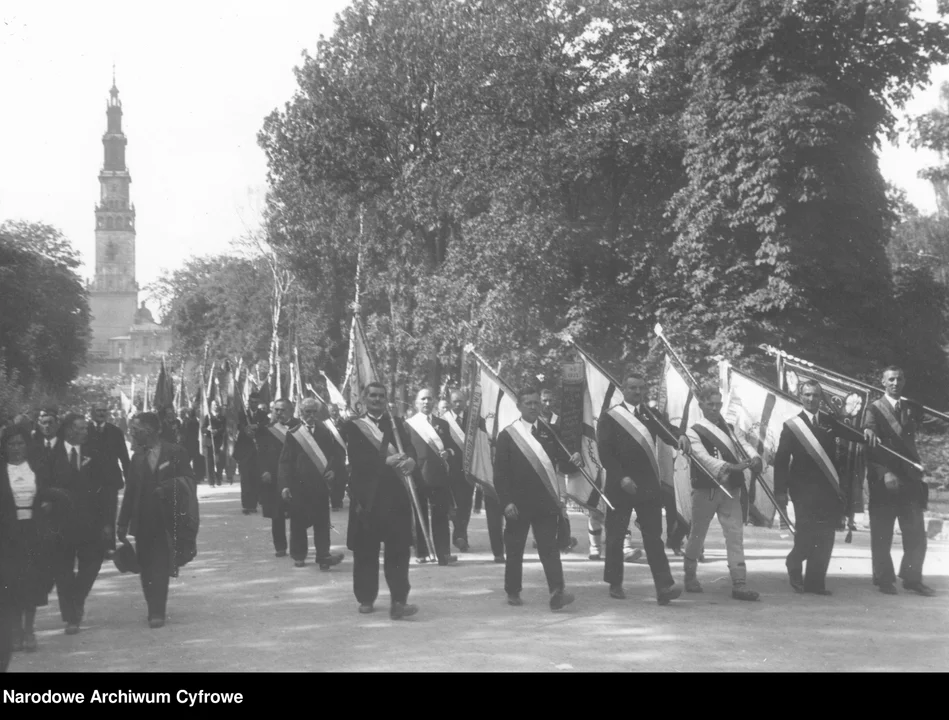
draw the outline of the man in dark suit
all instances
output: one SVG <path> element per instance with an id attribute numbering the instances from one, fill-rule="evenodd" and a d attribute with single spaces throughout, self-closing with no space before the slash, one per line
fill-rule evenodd
<path id="1" fill-rule="evenodd" d="M 550 427 L 555 433 L 559 433 L 559 416 L 554 411 L 555 397 L 552 390 L 544 388 L 540 392 L 541 403 L 540 416 Z M 561 552 L 570 552 L 579 542 L 572 535 L 569 517 L 565 509 L 558 523 L 558 542 Z M 537 547 L 536 537 L 534 547 Z"/>
<path id="2" fill-rule="evenodd" d="M 416 486 L 422 516 L 416 527 L 416 551 L 418 562 L 423 563 L 428 562 L 429 553 L 433 551 L 439 565 L 444 566 L 457 561 L 457 556 L 450 555 L 450 538 L 449 517 L 452 505 L 452 492 L 450 484 L 451 462 L 453 458 L 460 458 L 461 451 L 452 440 L 448 424 L 445 420 L 434 416 L 434 392 L 428 387 L 418 391 L 415 402 L 417 413 L 407 420 L 418 466 L 416 477 L 420 479 Z M 428 548 L 424 532 L 424 525 L 429 525 L 434 548 Z"/>
<path id="3" fill-rule="evenodd" d="M 928 504 L 928 488 L 920 471 L 904 462 L 874 450 L 868 459 L 867 470 L 873 575 L 873 581 L 884 594 L 897 594 L 891 551 L 894 521 L 898 519 L 902 535 L 903 554 L 899 576 L 905 589 L 924 596 L 934 596 L 936 591 L 923 583 L 922 571 L 927 549 L 927 537 L 923 513 Z M 892 366 L 884 370 L 882 382 L 886 394 L 868 407 L 865 419 L 866 432 L 872 445 L 879 443 L 919 463 L 919 456 L 915 440 L 918 409 L 900 398 L 906 377 L 900 368 Z"/>
<path id="4" fill-rule="evenodd" d="M 140 569 L 141 582 L 147 605 L 149 628 L 157 629 L 165 625 L 169 578 L 174 571 L 175 553 L 162 504 L 169 500 L 177 478 L 187 478 L 194 485 L 191 460 L 183 447 L 161 440 L 161 424 L 156 413 L 141 413 L 131 421 L 130 430 L 139 449 L 133 456 L 118 521 L 117 534 L 121 543 L 128 543 L 127 535 L 131 534 L 136 540 L 135 549 Z"/>
<path id="5" fill-rule="evenodd" d="M 569 472 L 583 463 L 579 453 L 568 456 L 549 429 L 537 422 L 542 408 L 540 394 L 535 388 L 525 388 L 518 393 L 518 408 L 522 416 L 498 434 L 494 466 L 494 485 L 508 522 L 505 531 L 506 564 L 505 573 L 505 590 L 510 605 L 517 606 L 524 604 L 521 599 L 523 554 L 528 532 L 532 530 L 538 546 L 538 551 L 548 584 L 551 610 L 557 610 L 574 601 L 573 595 L 566 592 L 559 548 L 557 544 L 558 527 L 563 513 L 563 502 L 560 496 L 560 483 L 556 471 Z"/>
<path id="6" fill-rule="evenodd" d="M 334 479 L 331 497 L 331 507 L 334 511 L 342 509 L 348 483 L 348 458 Z M 340 415 L 340 409 L 336 404 L 330 403 L 327 407 L 329 418 L 324 420 L 324 424 L 338 442 L 345 456 L 347 450 L 342 434 L 343 421 Z"/>
<path id="7" fill-rule="evenodd" d="M 843 513 L 843 503 L 839 485 L 838 454 L 834 428 L 826 414 L 819 410 L 823 394 L 820 385 L 813 381 L 806 381 L 799 387 L 799 395 L 804 411 L 784 422 L 774 462 L 774 494 L 779 504 L 785 507 L 789 496 L 794 505 L 795 519 L 794 545 L 786 560 L 789 581 L 795 592 L 825 595 L 833 594 L 825 586 L 826 575 L 833 549 L 837 525 Z"/>
<path id="8" fill-rule="evenodd" d="M 88 443 L 101 460 L 103 477 L 103 491 L 107 496 L 109 504 L 107 511 L 111 526 L 111 530 L 106 549 L 107 556 L 111 556 L 116 547 L 115 539 L 115 524 L 118 507 L 118 493 L 124 485 L 124 479 L 128 477 L 130 459 L 124 435 L 118 427 L 108 421 L 110 412 L 104 403 L 96 403 L 91 409 L 90 415 L 92 419 L 89 429 Z"/>
<path id="9" fill-rule="evenodd" d="M 441 416 L 449 425 L 449 433 L 454 446 L 449 462 L 450 470 L 450 485 L 455 504 L 455 511 L 452 518 L 452 543 L 462 552 L 467 552 L 469 548 L 468 535 L 468 527 L 470 520 L 474 490 L 473 484 L 466 479 L 464 471 L 464 453 L 467 424 L 467 410 L 465 396 L 459 389 L 450 393 L 449 409 Z"/>
<path id="10" fill-rule="evenodd" d="M 616 510 L 607 510 L 605 525 L 606 549 L 604 580 L 610 587 L 610 596 L 616 599 L 626 599 L 623 587 L 624 567 L 624 545 L 631 515 L 635 509 L 646 557 L 653 577 L 659 605 L 665 605 L 681 595 L 682 588 L 674 582 L 661 538 L 663 498 L 658 463 L 655 453 L 656 438 L 665 439 L 652 415 L 645 407 L 648 389 L 643 377 L 629 372 L 622 382 L 623 402 L 601 414 L 597 426 L 597 446 L 606 474 L 604 492 Z M 691 444 L 683 434 L 678 440 L 678 448 L 685 452 L 691 451 Z"/>
<path id="11" fill-rule="evenodd" d="M 300 423 L 294 416 L 294 404 L 288 400 L 281 398 L 274 403 L 274 421 L 266 426 L 258 426 L 256 438 L 258 447 L 261 474 L 260 499 L 263 516 L 272 520 L 272 536 L 276 557 L 286 557 L 288 548 L 287 531 L 286 527 L 288 514 L 287 506 L 282 500 L 278 484 L 279 470 L 279 462 L 288 433 L 294 431 Z"/>
<path id="12" fill-rule="evenodd" d="M 234 458 L 237 464 L 240 480 L 242 512 L 245 516 L 256 512 L 259 500 L 260 473 L 259 466 L 259 454 L 256 438 L 257 432 L 260 427 L 269 424 L 267 413 L 258 409 L 251 409 L 249 416 L 242 416 L 234 446 Z M 250 395 L 250 408 L 257 408 L 257 395 Z"/>
<path id="13" fill-rule="evenodd" d="M 227 443 L 226 420 L 223 409 L 217 401 L 211 401 L 210 415 L 206 415 L 202 424 L 205 442 L 205 453 L 209 486 L 222 485 L 222 476 L 226 467 L 226 454 Z"/>
<path id="14" fill-rule="evenodd" d="M 112 536 L 114 519 L 109 517 L 110 502 L 108 490 L 112 489 L 104 483 L 101 462 L 87 443 L 88 433 L 87 422 L 81 415 L 70 413 L 63 420 L 63 441 L 52 450 L 51 465 L 52 487 L 60 489 L 68 495 L 70 507 L 62 529 L 63 537 L 56 550 L 54 561 L 54 572 L 62 619 L 66 622 L 66 634 L 77 634 L 84 614 L 84 604 L 100 570 L 106 546 Z"/>
<path id="15" fill-rule="evenodd" d="M 30 456 L 50 468 L 54 448 L 61 440 L 58 436 L 59 426 L 57 409 L 51 405 L 39 410 L 36 423 L 36 428 L 32 434 L 29 450 Z"/>
<path id="16" fill-rule="evenodd" d="M 417 613 L 418 607 L 408 603 L 410 547 L 412 543 L 412 504 L 406 479 L 415 469 L 414 449 L 405 423 L 388 413 L 386 387 L 373 381 L 363 390 L 363 400 L 368 413 L 345 423 L 343 435 L 349 450 L 350 466 L 350 505 L 347 544 L 353 552 L 353 573 L 354 593 L 359 604 L 359 613 L 372 613 L 379 588 L 379 562 L 380 544 L 384 543 L 384 573 L 391 597 L 390 617 L 396 621 Z"/>
<path id="17" fill-rule="evenodd" d="M 330 554 L 330 488 L 336 472 L 346 459 L 335 440 L 319 419 L 323 410 L 319 401 L 312 397 L 301 401 L 300 408 L 303 422 L 287 435 L 278 468 L 278 481 L 282 499 L 288 504 L 290 513 L 290 554 L 296 567 L 303 567 L 308 553 L 308 528 L 313 527 L 316 561 L 322 570 L 328 570 L 342 561 L 343 554 Z"/>
<path id="18" fill-rule="evenodd" d="M 178 444 L 185 449 L 192 463 L 192 468 L 196 481 L 202 479 L 205 474 L 204 460 L 201 454 L 199 438 L 200 430 L 200 424 L 195 415 L 194 409 L 181 408 L 179 412 L 180 431 Z"/>

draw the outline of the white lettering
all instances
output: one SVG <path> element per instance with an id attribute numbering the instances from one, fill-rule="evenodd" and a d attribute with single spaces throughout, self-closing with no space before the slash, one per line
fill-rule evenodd
<path id="1" fill-rule="evenodd" d="M 187 690 L 179 690 L 176 695 L 177 702 L 181 704 L 186 704 L 192 707 L 198 704 L 239 704 L 243 702 L 243 693 L 211 693 L 201 690 L 195 693 L 188 692 Z"/>
<path id="2" fill-rule="evenodd" d="M 26 704 L 81 704 L 85 702 L 85 697 L 83 693 L 61 693 L 48 690 L 42 693 L 25 693 L 4 689 L 3 698 L 3 703 Z"/>

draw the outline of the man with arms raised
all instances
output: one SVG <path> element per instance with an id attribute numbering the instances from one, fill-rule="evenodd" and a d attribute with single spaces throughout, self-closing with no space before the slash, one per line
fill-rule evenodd
<path id="1" fill-rule="evenodd" d="M 681 588 L 673 579 L 661 537 L 663 504 L 659 466 L 655 450 L 656 438 L 666 439 L 646 406 L 647 388 L 644 377 L 630 372 L 622 382 L 623 401 L 603 414 L 597 424 L 597 445 L 606 475 L 604 492 L 616 510 L 607 510 L 605 526 L 606 538 L 604 581 L 609 584 L 611 597 L 623 600 L 626 596 L 623 588 L 624 566 L 624 543 L 631 515 L 635 509 L 647 559 L 653 578 L 659 605 L 665 605 L 681 595 Z M 678 440 L 678 448 L 686 453 L 692 449 L 688 438 L 683 435 Z"/>
<path id="2" fill-rule="evenodd" d="M 563 512 L 559 481 L 555 464 L 559 464 L 561 472 L 568 472 L 583 463 L 579 453 L 568 456 L 549 429 L 537 422 L 542 408 L 540 395 L 535 388 L 525 388 L 518 393 L 518 408 L 522 416 L 498 434 L 494 466 L 494 484 L 507 520 L 504 536 L 507 555 L 505 573 L 505 590 L 510 605 L 521 606 L 523 554 L 528 533 L 532 529 L 538 546 L 538 553 L 545 572 L 550 594 L 550 608 L 557 611 L 574 600 L 573 595 L 566 592 L 563 572 L 557 540 L 558 528 Z"/>
<path id="3" fill-rule="evenodd" d="M 328 570 L 342 561 L 343 554 L 330 554 L 330 497 L 332 481 L 338 468 L 345 462 L 345 456 L 330 433 L 319 419 L 322 412 L 321 403 L 314 398 L 307 398 L 299 404 L 303 422 L 287 435 L 278 469 L 278 481 L 282 499 L 288 504 L 290 511 L 290 553 L 296 567 L 304 567 L 308 549 L 308 528 L 313 527 L 316 561 L 322 570 Z"/>
<path id="4" fill-rule="evenodd" d="M 903 554 L 899 576 L 905 589 L 924 596 L 935 596 L 935 591 L 923 583 L 922 570 L 927 548 L 927 538 L 923 512 L 927 508 L 928 490 L 921 472 L 904 462 L 876 450 L 871 453 L 867 468 L 873 575 L 873 581 L 884 594 L 896 594 L 894 569 L 891 556 L 894 521 L 898 519 L 902 535 Z M 872 437 L 871 443 L 878 442 L 919 463 L 915 437 L 918 419 L 914 408 L 900 398 L 906 378 L 900 368 L 892 366 L 885 369 L 882 380 L 885 396 L 868 406 L 865 422 L 867 435 Z"/>
<path id="5" fill-rule="evenodd" d="M 791 586 L 796 592 L 829 595 L 833 594 L 824 586 L 835 539 L 836 528 L 844 510 L 837 466 L 837 447 L 834 428 L 827 414 L 819 410 L 823 394 L 820 385 L 814 381 L 806 381 L 799 387 L 799 396 L 804 409 L 800 414 L 785 421 L 774 460 L 774 494 L 779 504 L 786 506 L 789 494 L 794 505 L 795 531 L 793 548 L 785 560 Z"/>
<path id="6" fill-rule="evenodd" d="M 294 416 L 294 405 L 291 401 L 281 398 L 274 403 L 274 421 L 266 426 L 258 426 L 256 437 L 258 446 L 261 475 L 260 498 L 263 516 L 272 520 L 272 536 L 276 557 L 286 557 L 288 548 L 287 533 L 287 523 L 288 509 L 282 499 L 277 480 L 279 476 L 279 462 L 288 432 L 294 431 L 300 423 Z"/>
<path id="7" fill-rule="evenodd" d="M 686 592 L 702 592 L 702 587 L 696 576 L 699 559 L 703 552 L 705 540 L 712 518 L 717 515 L 725 538 L 727 560 L 733 585 L 732 598 L 745 601 L 759 600 L 759 593 L 746 587 L 746 567 L 743 550 L 743 521 L 740 491 L 745 482 L 744 471 L 749 468 L 759 473 L 763 467 L 759 457 L 745 461 L 739 461 L 726 424 L 721 415 L 722 397 L 719 390 L 712 387 L 703 390 L 698 400 L 704 418 L 693 423 L 687 432 L 694 462 L 691 463 L 692 507 L 691 529 L 684 555 L 685 585 Z M 709 475 L 696 467 L 696 462 L 707 470 Z M 729 497 L 722 488 L 726 488 L 733 496 Z"/>
<path id="8" fill-rule="evenodd" d="M 381 383 L 371 382 L 363 391 L 366 414 L 345 423 L 343 435 L 349 450 L 350 466 L 350 506 L 347 545 L 353 552 L 353 573 L 354 593 L 359 604 L 359 613 L 372 613 L 379 588 L 379 562 L 380 544 L 384 543 L 384 573 L 391 597 L 390 616 L 395 621 L 414 615 L 418 608 L 408 603 L 410 547 L 412 543 L 412 504 L 407 485 L 416 466 L 413 447 L 408 430 L 403 422 L 387 412 L 386 389 Z"/>
<path id="9" fill-rule="evenodd" d="M 443 566 L 457 561 L 457 556 L 450 555 L 449 518 L 452 502 L 450 483 L 450 463 L 453 457 L 460 458 L 460 451 L 451 438 L 449 427 L 446 421 L 433 415 L 434 403 L 434 392 L 428 387 L 418 391 L 415 402 L 417 413 L 406 421 L 415 451 L 421 483 L 417 486 L 419 503 L 422 516 L 417 527 L 416 540 L 417 556 L 420 562 L 426 562 L 429 551 L 433 551 L 439 564 Z M 429 511 L 431 516 L 430 529 L 434 548 L 428 548 L 423 531 L 423 524 L 427 523 Z"/>

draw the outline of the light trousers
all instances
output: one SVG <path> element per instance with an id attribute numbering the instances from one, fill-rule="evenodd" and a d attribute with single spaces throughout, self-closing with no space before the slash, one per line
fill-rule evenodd
<path id="1" fill-rule="evenodd" d="M 732 493 L 734 497 L 729 498 L 720 487 L 712 489 L 693 489 L 691 493 L 693 514 L 690 532 L 685 551 L 685 557 L 691 560 L 697 560 L 703 553 L 706 536 L 712 519 L 717 515 L 724 534 L 728 566 L 734 568 L 744 564 L 742 508 L 738 488 Z"/>

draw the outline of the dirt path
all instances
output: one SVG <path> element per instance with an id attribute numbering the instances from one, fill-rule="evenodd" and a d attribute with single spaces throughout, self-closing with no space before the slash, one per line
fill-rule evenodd
<path id="1" fill-rule="evenodd" d="M 548 611 L 543 568 L 529 548 L 525 564 L 523 608 L 507 607 L 503 590 L 503 566 L 495 565 L 489 552 L 484 515 L 473 515 L 469 534 L 473 548 L 455 567 L 411 566 L 412 600 L 421 607 L 417 617 L 397 624 L 387 619 L 388 594 L 383 580 L 376 614 L 359 616 L 351 587 L 352 556 L 328 573 L 310 563 L 302 570 L 273 555 L 268 522 L 259 515 L 242 516 L 238 487 L 200 488 L 202 520 L 198 557 L 172 583 L 167 627 L 149 630 L 138 576 L 118 574 L 111 562 L 105 564 L 88 601 L 83 630 L 78 636 L 64 636 L 55 594 L 37 616 L 38 653 L 15 653 L 11 672 L 84 671 L 396 671 L 801 670 L 947 670 L 949 660 L 949 544 L 931 541 L 925 567 L 927 582 L 941 593 L 936 598 L 882 596 L 870 584 L 869 535 L 857 532 L 850 546 L 839 533 L 828 581 L 833 598 L 794 594 L 787 584 L 783 562 L 791 542 L 774 531 L 746 527 L 746 547 L 751 585 L 763 594 L 760 604 L 732 601 L 721 532 L 716 523 L 710 530 L 706 564 L 699 566 L 705 594 L 685 596 L 666 608 L 657 606 L 647 565 L 626 564 L 627 601 L 610 600 L 602 580 L 602 563 L 588 561 L 584 516 L 572 516 L 573 534 L 581 541 L 577 551 L 563 558 L 568 587 L 577 594 L 576 604 L 558 614 Z M 347 513 L 338 511 L 331 516 L 340 533 L 332 536 L 337 550 L 343 549 Z M 673 560 L 673 572 L 681 582 L 681 561 Z"/>

